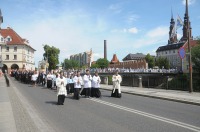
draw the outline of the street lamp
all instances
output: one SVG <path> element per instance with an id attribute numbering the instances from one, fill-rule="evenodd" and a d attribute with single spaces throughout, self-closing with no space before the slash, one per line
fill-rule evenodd
<path id="1" fill-rule="evenodd" d="M 0 44 L 0 54 L 1 52 L 0 57 L 0 68 L 3 67 L 3 61 L 2 57 L 2 53 L 1 49 L 2 51 L 2 46 Z M 1 30 L 1 25 L 3 22 L 3 17 L 1 12 L 1 8 L 0 10 L 0 32 Z"/>
<path id="2" fill-rule="evenodd" d="M 187 36 L 188 34 L 187 38 L 188 44 L 189 58 L 189 70 L 190 78 L 189 83 L 190 81 L 189 85 L 190 83 L 189 88 L 190 88 L 189 91 L 191 94 L 193 91 L 192 76 L 192 67 L 191 56 L 191 52 L 190 37 L 190 26 L 189 21 L 188 6 L 188 0 L 186 0 L 186 12 L 188 20 L 187 21 Z"/>
<path id="3" fill-rule="evenodd" d="M 46 75 L 48 72 L 48 65 L 49 67 L 48 60 L 48 50 L 45 51 L 47 55 L 46 60 Z M 44 43 L 42 46 L 45 47 Z"/>

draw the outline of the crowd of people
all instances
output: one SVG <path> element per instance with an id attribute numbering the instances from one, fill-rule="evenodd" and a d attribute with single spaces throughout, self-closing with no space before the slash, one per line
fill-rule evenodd
<path id="1" fill-rule="evenodd" d="M 99 77 L 98 72 L 97 70 L 93 76 L 90 74 L 90 70 L 85 71 L 83 76 L 81 76 L 81 71 L 61 72 L 52 71 L 47 73 L 47 76 L 45 72 L 29 71 L 25 70 L 23 71 L 17 70 L 15 70 L 11 72 L 11 76 L 15 77 L 15 79 L 22 82 L 26 84 L 30 84 L 34 87 L 36 87 L 36 85 L 40 85 L 46 87 L 50 89 L 56 89 L 57 91 L 57 95 L 58 99 L 57 104 L 59 105 L 63 105 L 65 100 L 65 96 L 71 95 L 74 99 L 79 100 L 81 95 L 86 97 L 84 98 L 89 98 L 93 97 L 100 98 L 101 96 L 100 86 L 101 80 L 100 75 Z M 118 74 L 118 70 L 116 70 L 115 73 L 112 78 L 113 84 L 113 89 L 111 93 L 111 97 L 116 97 L 121 98 L 121 91 L 120 84 L 122 80 L 121 76 Z"/>

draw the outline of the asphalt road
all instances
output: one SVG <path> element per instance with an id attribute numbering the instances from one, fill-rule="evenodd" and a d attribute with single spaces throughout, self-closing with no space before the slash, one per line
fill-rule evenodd
<path id="1" fill-rule="evenodd" d="M 67 97 L 63 106 L 56 105 L 57 100 L 56 91 L 45 88 L 40 86 L 34 87 L 15 81 L 12 77 L 12 85 L 13 89 L 21 100 L 23 104 L 33 121 L 40 130 L 45 131 L 74 132 L 187 132 L 200 131 L 200 107 L 198 106 L 163 100 L 145 97 L 126 94 L 122 94 L 122 98 L 110 98 L 110 91 L 101 90 L 102 94 L 102 98 L 100 99 L 93 98 L 87 99 L 83 97 L 78 101 L 73 99 L 69 96 Z"/>

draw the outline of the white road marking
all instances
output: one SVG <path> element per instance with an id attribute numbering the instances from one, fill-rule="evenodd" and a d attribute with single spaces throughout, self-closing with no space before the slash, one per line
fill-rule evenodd
<path id="1" fill-rule="evenodd" d="M 163 117 L 148 113 L 133 109 L 126 107 L 111 103 L 97 99 L 91 98 L 88 100 L 91 100 L 95 102 L 96 102 L 109 106 L 113 107 L 126 111 L 140 115 L 151 118 L 157 120 L 171 124 L 185 128 L 196 132 L 200 132 L 200 127 L 198 127 L 188 124 L 174 120 Z"/>

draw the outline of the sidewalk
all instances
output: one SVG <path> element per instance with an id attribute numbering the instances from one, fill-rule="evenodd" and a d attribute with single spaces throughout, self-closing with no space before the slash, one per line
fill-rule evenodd
<path id="1" fill-rule="evenodd" d="M 4 76 L 1 76 L 0 79 L 0 131 L 3 132 L 17 132 L 13 112 L 10 100 L 8 93 L 8 91 Z"/>
<path id="2" fill-rule="evenodd" d="M 199 105 L 200 107 L 200 93 L 195 92 L 191 93 L 187 92 L 187 91 L 169 90 L 161 89 L 143 88 L 133 87 L 125 86 L 121 86 L 121 89 L 122 93 L 126 93 L 136 95 L 148 97 L 154 98 L 158 98 L 161 99 L 174 101 L 184 103 L 196 105 Z M 101 84 L 101 89 L 110 90 L 112 90 L 112 85 L 109 85 Z M 122 96 L 123 98 L 123 95 Z"/>

